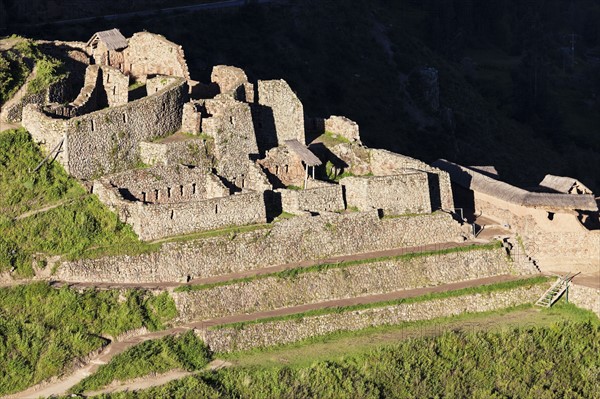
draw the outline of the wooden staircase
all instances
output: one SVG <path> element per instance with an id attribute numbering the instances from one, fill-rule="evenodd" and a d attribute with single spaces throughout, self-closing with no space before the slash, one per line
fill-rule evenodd
<path id="1" fill-rule="evenodd" d="M 538 300 L 535 305 L 548 308 L 552 306 L 562 295 L 568 288 L 571 281 L 575 275 L 571 276 L 569 273 L 559 278 Z"/>

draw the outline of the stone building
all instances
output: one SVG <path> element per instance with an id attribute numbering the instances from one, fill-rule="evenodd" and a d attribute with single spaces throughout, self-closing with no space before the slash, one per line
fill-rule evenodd
<path id="1" fill-rule="evenodd" d="M 547 271 L 563 271 L 565 267 L 577 266 L 583 270 L 590 269 L 597 270 L 600 265 L 599 251 L 600 245 L 600 225 L 598 221 L 598 207 L 593 194 L 575 194 L 563 193 L 558 190 L 551 192 L 542 192 L 530 191 L 514 186 L 473 169 L 455 164 L 445 160 L 437 160 L 434 165 L 450 173 L 454 189 L 457 193 L 457 205 L 467 212 L 483 217 L 519 234 L 530 257 L 536 261 L 539 267 Z M 568 181 L 568 192 L 576 180 L 566 178 L 556 179 L 561 182 Z M 549 180 L 547 176 L 542 185 L 547 185 Z"/>
<path id="2" fill-rule="evenodd" d="M 55 157 L 73 177 L 90 181 L 94 193 L 134 229 L 141 239 L 148 240 L 233 225 L 264 223 L 283 211 L 307 217 L 350 210 L 373 211 L 387 215 L 431 213 L 441 208 L 451 212 L 453 205 L 448 174 L 412 158 L 362 146 L 358 124 L 344 117 L 335 116 L 322 120 L 323 127 L 339 138 L 340 144 L 306 143 L 304 106 L 287 83 L 281 79 L 250 82 L 242 69 L 231 66 L 215 66 L 208 84 L 191 81 L 182 48 L 161 36 L 146 32 L 137 33 L 127 40 L 117 29 L 95 33 L 88 42 L 79 44 L 91 57 L 79 95 L 70 104 L 27 105 L 23 112 L 23 124 L 46 151 L 55 151 Z M 341 180 L 327 175 L 326 165 L 342 162 L 353 176 Z M 129 89 L 133 80 L 143 84 L 135 97 Z M 152 167 L 140 170 L 141 162 Z"/>

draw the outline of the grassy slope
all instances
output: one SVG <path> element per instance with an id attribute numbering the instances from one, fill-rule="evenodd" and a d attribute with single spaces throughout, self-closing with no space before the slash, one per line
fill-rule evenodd
<path id="1" fill-rule="evenodd" d="M 494 165 L 510 179 L 520 183 L 538 182 L 545 173 L 575 175 L 591 186 L 600 188 L 600 181 L 593 169 L 600 169 L 600 157 L 597 151 L 587 145 L 593 132 L 574 132 L 575 124 L 570 125 L 572 136 L 588 134 L 578 141 L 557 147 L 548 138 L 538 135 L 530 128 L 511 119 L 509 109 L 497 106 L 504 91 L 514 58 L 497 51 L 498 62 L 509 68 L 499 80 L 487 79 L 488 88 L 479 83 L 486 78 L 484 66 L 474 82 L 467 81 L 458 62 L 451 61 L 432 51 L 424 43 L 427 25 L 419 3 L 410 1 L 392 2 L 381 0 L 370 2 L 350 2 L 338 0 L 297 2 L 293 7 L 251 7 L 235 11 L 120 21 L 99 21 L 92 24 L 60 27 L 49 32 L 33 31 L 28 33 L 49 38 L 84 40 L 97 30 L 118 27 L 127 35 L 143 29 L 161 34 L 183 46 L 193 77 L 208 82 L 211 67 L 216 64 L 236 65 L 245 69 L 251 79 L 285 78 L 299 95 L 308 115 L 327 116 L 331 114 L 345 115 L 359 122 L 364 143 L 373 147 L 384 147 L 428 161 L 445 158 L 472 165 Z M 438 129 L 417 130 L 404 108 L 405 97 L 399 87 L 399 76 L 408 74 L 414 66 L 434 66 L 440 70 L 441 104 L 454 110 L 457 126 L 454 135 Z M 383 39 L 373 33 L 376 23 L 384 25 Z M 393 53 L 389 55 L 381 43 L 387 41 Z M 590 127 L 590 115 L 580 115 Z"/>
<path id="2" fill-rule="evenodd" d="M 126 331 L 146 326 L 150 329 L 163 329 L 164 324 L 176 316 L 175 306 L 167 293 L 157 296 L 138 291 L 129 291 L 125 292 L 88 290 L 79 292 L 65 288 L 55 290 L 42 282 L 28 285 L 0 289 L 0 371 L 0 395 L 21 390 L 52 376 L 59 374 L 69 367 L 73 360 L 101 347 L 107 342 L 101 335 L 116 336 Z"/>
<path id="3" fill-rule="evenodd" d="M 206 345 L 190 330 L 182 336 L 174 338 L 170 336 L 157 340 L 147 341 L 132 348 L 116 356 L 109 364 L 101 366 L 96 373 L 84 379 L 70 390 L 77 393 L 96 390 L 104 387 L 114 380 L 124 381 L 154 373 L 162 373 L 175 369 L 184 369 L 188 371 L 200 370 L 207 365 L 212 357 Z"/>
<path id="4" fill-rule="evenodd" d="M 599 349 L 600 327 L 596 316 L 569 305 L 561 304 L 552 309 L 541 311 L 528 308 L 405 325 L 384 327 L 349 336 L 331 337 L 319 343 L 304 343 L 263 351 L 246 352 L 229 359 L 239 366 L 212 374 L 190 377 L 148 390 L 104 395 L 99 398 L 118 398 L 189 397 L 208 398 L 319 397 L 323 398 L 438 397 L 443 391 L 449 397 L 506 398 L 510 397 L 539 398 L 571 397 L 576 398 L 596 397 L 600 392 L 597 384 L 598 370 L 594 360 Z"/>
<path id="5" fill-rule="evenodd" d="M 86 250 L 100 246 L 111 246 L 136 252 L 149 247 L 139 241 L 129 226 L 120 222 L 115 214 L 102 205 L 95 197 L 86 195 L 85 190 L 73 179 L 68 177 L 60 165 L 56 162 L 45 164 L 35 173 L 31 172 L 43 158 L 38 147 L 32 141 L 28 133 L 22 130 L 0 131 L 0 164 L 4 172 L 0 175 L 0 273 L 14 268 L 19 275 L 26 276 L 32 274 L 31 261 L 36 254 L 57 255 L 66 255 L 73 258 L 82 256 Z M 26 211 L 39 209 L 56 204 L 62 204 L 55 208 L 18 220 L 13 219 Z"/>

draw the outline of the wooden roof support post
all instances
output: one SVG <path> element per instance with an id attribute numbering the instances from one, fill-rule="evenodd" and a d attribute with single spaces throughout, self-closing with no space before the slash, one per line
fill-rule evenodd
<path id="1" fill-rule="evenodd" d="M 304 185 L 303 189 L 306 189 L 307 188 L 308 174 L 308 164 L 305 164 L 305 172 Z"/>

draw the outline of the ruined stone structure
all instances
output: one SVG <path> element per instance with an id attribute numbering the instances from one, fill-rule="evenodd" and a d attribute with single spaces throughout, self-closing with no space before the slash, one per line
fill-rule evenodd
<path id="1" fill-rule="evenodd" d="M 148 76 L 163 75 L 179 77 L 190 80 L 189 73 L 182 48 L 161 36 L 147 32 L 141 32 L 134 34 L 128 41 L 116 28 L 108 31 L 98 32 L 87 42 L 86 49 L 96 64 L 111 66 L 120 70 L 137 81 L 145 82 Z"/>
<path id="2" fill-rule="evenodd" d="M 303 105 L 286 82 L 282 80 L 272 80 L 266 81 L 258 80 L 258 103 L 261 107 L 257 122 L 259 126 L 259 140 L 272 147 L 283 144 L 287 140 L 291 140 L 296 139 L 301 143 L 305 144 L 304 116 Z"/>
<path id="3" fill-rule="evenodd" d="M 374 210 L 390 215 L 413 213 L 426 214 L 439 209 L 452 211 L 452 198 L 447 174 L 414 159 L 362 146 L 357 123 L 336 115 L 323 121 L 323 128 L 340 138 L 342 144 L 323 151 L 306 145 L 304 110 L 301 102 L 286 82 L 281 80 L 249 82 L 244 70 L 231 66 L 214 66 L 204 98 L 190 98 L 190 78 L 181 47 L 160 36 L 143 31 L 126 40 L 117 29 L 96 33 L 87 43 L 79 45 L 88 52 L 92 65 L 88 66 L 80 93 L 72 103 L 65 105 L 52 103 L 45 106 L 27 106 L 23 113 L 23 124 L 47 151 L 56 150 L 56 158 L 72 176 L 85 180 L 99 179 L 93 184 L 94 192 L 145 240 L 238 224 L 263 223 L 282 211 L 297 215 L 310 216 L 332 212 L 343 212 L 347 209 Z M 178 166 L 197 177 L 189 181 L 181 174 L 171 174 L 159 186 L 156 181 L 150 184 L 147 175 Z M 348 162 L 340 171 L 348 169 L 357 176 L 339 182 L 327 180 L 326 165 Z M 134 81 L 145 83 L 145 96 L 133 95 L 128 87 Z M 221 183 L 220 191 L 211 194 L 202 189 L 208 182 Z M 142 163 L 156 167 L 143 172 L 134 169 Z M 145 184 L 144 188 L 133 182 L 139 177 Z"/>
<path id="4" fill-rule="evenodd" d="M 435 165 L 449 172 L 453 182 L 459 189 L 466 190 L 465 197 L 469 198 L 464 206 L 477 214 L 497 221 L 498 224 L 512 229 L 520 235 L 529 255 L 545 270 L 561 270 L 568 271 L 575 265 L 583 269 L 599 270 L 600 264 L 600 230 L 597 223 L 598 209 L 594 196 L 590 194 L 568 194 L 555 191 L 551 193 L 527 191 L 483 174 L 473 169 L 465 167 L 440 159 Z"/>
<path id="5" fill-rule="evenodd" d="M 181 321 L 202 320 L 227 316 L 232 314 L 258 312 L 303 304 L 375 294 L 380 294 L 430 285 L 436 285 L 511 273 L 513 266 L 501 248 L 493 250 L 463 252 L 410 259 L 390 260 L 329 269 L 324 271 L 302 273 L 291 279 L 275 276 L 257 279 L 249 282 L 233 282 L 229 285 L 210 287 L 198 291 L 175 293 L 174 297 Z"/>
<path id="6" fill-rule="evenodd" d="M 392 215 L 429 213 L 432 211 L 429 193 L 428 175 L 424 172 L 415 171 L 399 175 L 368 177 L 346 177 L 339 182 L 344 188 L 348 207 L 355 207 L 360 210 L 375 209 L 381 209 L 385 214 Z"/>
<path id="7" fill-rule="evenodd" d="M 362 145 L 360 138 L 359 129 L 359 125 L 355 122 L 345 117 L 341 116 L 332 116 L 329 118 L 324 120 L 324 130 L 340 136 L 351 142 L 355 142 Z"/>
<path id="8" fill-rule="evenodd" d="M 305 118 L 303 105 L 285 80 L 251 81 L 242 69 L 231 66 L 214 66 L 209 83 L 191 81 L 181 47 L 155 34 L 141 32 L 128 39 L 115 30 L 96 33 L 87 43 L 71 44 L 86 51 L 75 101 L 41 98 L 23 107 L 22 122 L 37 143 L 55 156 L 69 174 L 85 182 L 90 191 L 144 241 L 153 241 L 147 252 L 133 255 L 125 249 L 110 248 L 120 254 L 74 260 L 50 259 L 45 269 L 52 270 L 52 279 L 68 283 L 196 285 L 195 289 L 170 291 L 180 316 L 177 322 L 192 322 L 307 305 L 323 308 L 335 301 L 367 296 L 372 302 L 384 295 L 406 295 L 400 291 L 459 283 L 464 286 L 514 279 L 509 276 L 537 274 L 539 265 L 589 265 L 599 258 L 600 239 L 595 198 L 584 185 L 574 179 L 548 175 L 536 190 L 528 192 L 498 181 L 496 171 L 487 167 L 465 168 L 443 161 L 430 165 L 410 157 L 362 145 L 358 124 L 344 117 Z M 261 322 L 242 328 L 203 329 L 198 332 L 214 351 L 228 351 L 286 343 L 334 332 L 497 309 L 535 301 L 549 285 L 543 282 L 511 289 L 495 286 L 489 294 L 450 294 L 447 298 L 409 303 L 376 303 L 369 309 L 326 313 L 301 319 Z M 461 197 L 457 185 L 472 192 L 474 211 L 512 229 L 483 239 L 455 208 L 455 197 Z M 598 290 L 573 285 L 571 301 L 599 313 Z M 423 99 L 436 110 L 437 71 L 425 70 L 411 78 L 431 89 Z M 517 257 L 522 246 L 537 263 Z M 479 245 L 498 238 L 497 245 Z"/>
<path id="9" fill-rule="evenodd" d="M 458 297 L 406 304 L 399 304 L 353 311 L 337 312 L 282 321 L 266 321 L 261 323 L 244 325 L 243 328 L 227 327 L 197 330 L 197 334 L 215 352 L 227 352 L 279 345 L 296 342 L 313 337 L 341 331 L 355 331 L 375 326 L 390 325 L 419 320 L 427 320 L 442 317 L 448 317 L 465 313 L 485 312 L 530 303 L 538 298 L 548 286 L 538 285 L 532 287 L 520 288 L 486 294 L 463 295 Z"/>
<path id="10" fill-rule="evenodd" d="M 356 253 L 430 245 L 439 243 L 464 241 L 464 233 L 450 215 L 440 213 L 410 217 L 388 218 L 381 219 L 375 211 L 344 214 L 330 213 L 312 217 L 297 217 L 279 222 L 255 231 L 201 239 L 178 243 L 165 243 L 159 252 L 130 256 L 109 257 L 66 262 L 58 269 L 56 277 L 65 281 L 86 281 L 135 283 L 169 281 L 185 281 L 186 277 L 201 278 L 236 272 L 259 269 L 282 264 Z"/>

